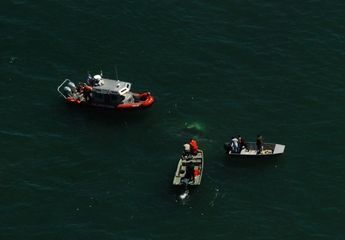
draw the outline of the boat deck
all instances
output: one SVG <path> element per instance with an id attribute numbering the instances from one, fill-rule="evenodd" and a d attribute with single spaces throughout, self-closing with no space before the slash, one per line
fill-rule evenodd
<path id="1" fill-rule="evenodd" d="M 200 185 L 201 183 L 203 168 L 203 152 L 204 151 L 200 150 L 199 151 L 196 155 L 192 155 L 182 156 L 179 161 L 177 167 L 173 181 L 173 185 L 181 185 L 185 184 L 192 185 Z M 195 175 L 193 175 L 195 170 L 199 172 L 199 174 Z M 192 175 L 190 176 L 192 170 Z"/>
<path id="2" fill-rule="evenodd" d="M 283 154 L 285 150 L 285 145 L 272 143 L 267 143 L 263 144 L 263 150 L 262 152 L 258 154 L 257 151 L 256 144 L 252 142 L 249 142 L 247 148 L 248 149 L 243 149 L 242 151 L 238 153 L 234 152 L 229 153 L 230 156 L 261 156 L 276 155 Z"/>

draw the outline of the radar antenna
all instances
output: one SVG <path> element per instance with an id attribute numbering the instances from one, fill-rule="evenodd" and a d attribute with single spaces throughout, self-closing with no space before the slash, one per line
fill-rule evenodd
<path id="1" fill-rule="evenodd" d="M 119 80 L 118 75 L 117 65 L 115 65 L 115 72 L 116 80 Z"/>

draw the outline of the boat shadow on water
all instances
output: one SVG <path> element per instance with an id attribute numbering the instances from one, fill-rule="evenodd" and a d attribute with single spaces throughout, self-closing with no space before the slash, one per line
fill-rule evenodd
<path id="1" fill-rule="evenodd" d="M 65 115 L 69 115 L 73 117 L 79 117 L 86 118 L 92 121 L 115 124 L 128 123 L 132 124 L 135 123 L 139 123 L 146 120 L 147 116 L 148 118 L 147 112 L 152 110 L 150 109 L 124 109 L 118 110 L 103 108 L 96 108 L 91 106 L 87 106 L 69 105 L 64 104 L 61 110 Z"/>
<path id="2" fill-rule="evenodd" d="M 275 166 L 280 165 L 284 163 L 284 157 L 283 155 L 279 155 L 263 156 L 262 155 L 246 157 L 240 156 L 229 156 L 228 154 L 224 154 L 225 164 L 232 167 L 245 168 L 252 168 L 268 166 Z"/>

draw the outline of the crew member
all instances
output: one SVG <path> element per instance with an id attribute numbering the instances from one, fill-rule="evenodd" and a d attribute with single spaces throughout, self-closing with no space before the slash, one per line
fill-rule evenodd
<path id="1" fill-rule="evenodd" d="M 260 154 L 263 150 L 263 139 L 261 135 L 259 133 L 257 136 L 256 142 L 257 150 L 257 154 Z"/>
<path id="2" fill-rule="evenodd" d="M 198 145 L 196 140 L 192 139 L 190 139 L 189 146 L 190 144 L 190 149 L 192 153 L 192 154 L 196 155 L 198 152 Z"/>
<path id="3" fill-rule="evenodd" d="M 240 152 L 239 148 L 238 139 L 239 138 L 233 137 L 232 136 L 231 142 L 231 146 L 232 152 L 236 153 Z"/>
<path id="4" fill-rule="evenodd" d="M 246 142 L 244 138 L 239 135 L 238 134 L 239 147 L 239 151 L 242 151 L 244 149 L 248 149 L 247 143 Z"/>
<path id="5" fill-rule="evenodd" d="M 183 145 L 184 149 L 184 153 L 183 154 L 184 156 L 188 156 L 191 152 L 191 147 L 189 143 L 187 143 Z"/>

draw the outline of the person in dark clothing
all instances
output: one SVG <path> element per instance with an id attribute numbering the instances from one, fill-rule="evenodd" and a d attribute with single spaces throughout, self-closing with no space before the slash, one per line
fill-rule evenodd
<path id="1" fill-rule="evenodd" d="M 194 166 L 192 164 L 188 164 L 186 167 L 186 173 L 185 178 L 189 180 L 187 181 L 194 181 Z"/>
<path id="2" fill-rule="evenodd" d="M 89 86 L 94 86 L 95 80 L 89 73 L 86 81 Z"/>
<path id="3" fill-rule="evenodd" d="M 238 136 L 239 149 L 240 153 L 243 149 L 248 149 L 247 144 L 244 138 L 239 135 Z"/>
<path id="4" fill-rule="evenodd" d="M 257 135 L 256 143 L 257 149 L 257 154 L 260 154 L 263 150 L 263 140 L 261 135 L 259 135 L 261 134 Z"/>

